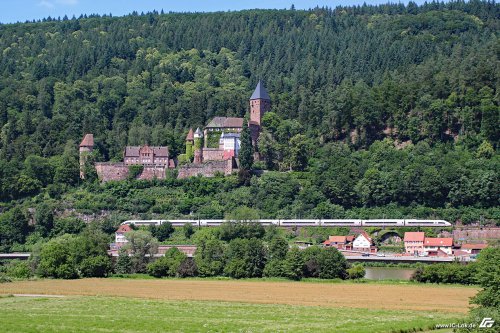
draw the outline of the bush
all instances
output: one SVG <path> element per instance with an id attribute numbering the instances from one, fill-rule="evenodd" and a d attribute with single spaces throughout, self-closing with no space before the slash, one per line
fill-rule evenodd
<path id="1" fill-rule="evenodd" d="M 147 273 L 150 275 L 158 278 L 168 276 L 177 276 L 179 268 L 183 262 L 187 259 L 186 255 L 176 248 L 175 247 L 170 249 L 166 252 L 164 256 L 151 263 L 147 267 Z"/>
<path id="2" fill-rule="evenodd" d="M 0 273 L 0 283 L 5 283 L 12 282 L 12 279 L 4 274 L 2 273 Z"/>
<path id="3" fill-rule="evenodd" d="M 198 272 L 197 268 L 196 263 L 192 258 L 186 258 L 180 265 L 178 269 L 177 273 L 179 277 L 192 277 L 197 276 Z"/>
<path id="4" fill-rule="evenodd" d="M 347 262 L 344 256 L 336 249 L 332 247 L 328 247 L 321 250 L 321 252 L 317 258 L 320 269 L 319 277 L 323 279 L 329 279 L 338 278 L 345 279 L 347 276 Z"/>
<path id="5" fill-rule="evenodd" d="M 159 278 L 164 277 L 169 275 L 169 265 L 168 260 L 167 260 L 163 257 L 147 265 L 147 273 L 152 276 Z"/>
<path id="6" fill-rule="evenodd" d="M 29 265 L 29 261 L 23 261 L 15 260 L 13 261 L 7 265 L 6 271 L 6 275 L 12 278 L 21 279 L 27 279 L 33 276 L 33 273 Z"/>
<path id="7" fill-rule="evenodd" d="M 38 272 L 41 276 L 66 279 L 71 279 L 78 278 L 82 276 L 101 276 L 108 273 L 111 269 L 111 265 L 107 256 L 107 250 L 109 241 L 108 236 L 97 229 L 88 228 L 81 234 L 77 236 L 68 234 L 54 238 L 42 245 L 39 253 L 33 261 L 38 267 Z"/>
<path id="8" fill-rule="evenodd" d="M 44 277 L 50 277 L 66 279 L 78 278 L 78 271 L 76 263 L 76 253 L 75 249 L 76 247 L 77 237 L 72 235 L 63 235 L 63 236 L 55 238 L 43 245 L 40 254 L 40 262 L 38 268 L 39 274 Z"/>
<path id="9" fill-rule="evenodd" d="M 248 277 L 247 266 L 247 262 L 243 259 L 234 259 L 229 262 L 226 265 L 224 269 L 224 273 L 230 277 L 237 279 L 244 278 Z"/>
<path id="10" fill-rule="evenodd" d="M 191 223 L 185 223 L 183 227 L 183 232 L 186 239 L 190 239 L 191 237 L 194 233 L 195 232 L 193 227 Z"/>
<path id="11" fill-rule="evenodd" d="M 268 261 L 265 267 L 263 272 L 263 276 L 268 277 L 283 277 L 285 276 L 284 269 L 284 260 L 274 259 L 269 261 Z"/>
<path id="12" fill-rule="evenodd" d="M 347 272 L 349 279 L 361 279 L 364 277 L 366 272 L 365 271 L 364 267 L 361 265 L 355 265 L 353 266 L 347 270 Z"/>
<path id="13" fill-rule="evenodd" d="M 476 283 L 476 263 L 473 263 L 466 265 L 455 263 L 441 263 L 437 264 L 433 264 L 424 266 L 419 265 L 413 274 L 410 280 L 426 283 L 455 283 L 467 285 Z"/>
<path id="14" fill-rule="evenodd" d="M 174 229 L 171 223 L 170 222 L 162 223 L 162 224 L 156 228 L 156 230 L 155 234 L 153 234 L 160 242 L 164 241 L 169 238 L 174 231 Z"/>
<path id="15" fill-rule="evenodd" d="M 295 280 L 299 280 L 303 277 L 304 261 L 302 253 L 297 247 L 293 247 L 287 254 L 283 267 L 284 269 L 284 276 L 290 279 Z"/>
<path id="16" fill-rule="evenodd" d="M 128 274 L 132 273 L 132 261 L 127 251 L 121 249 L 120 248 L 118 257 L 115 266 L 115 272 L 118 274 Z"/>
<path id="17" fill-rule="evenodd" d="M 128 178 L 130 180 L 136 179 L 143 171 L 144 167 L 141 165 L 130 165 L 128 168 L 129 171 Z"/>
<path id="18" fill-rule="evenodd" d="M 100 255 L 101 256 L 91 257 L 84 259 L 80 265 L 81 274 L 85 277 L 107 277 L 112 270 L 112 266 L 110 258 L 108 256 Z"/>

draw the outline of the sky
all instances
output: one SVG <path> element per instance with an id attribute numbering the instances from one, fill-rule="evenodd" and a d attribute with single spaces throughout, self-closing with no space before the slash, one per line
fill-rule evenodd
<path id="1" fill-rule="evenodd" d="M 171 11 L 178 12 L 206 12 L 236 10 L 260 8 L 275 8 L 279 9 L 290 8 L 293 3 L 297 9 L 307 9 L 319 6 L 335 7 L 339 5 L 359 5 L 363 3 L 374 4 L 386 3 L 390 0 L 308 0 L 190 0 L 0 0 L 0 23 L 6 23 L 23 22 L 27 20 L 37 20 L 46 17 L 63 17 L 67 15 L 70 19 L 73 15 L 77 17 L 83 14 L 111 14 L 115 16 L 122 16 L 135 11 L 140 13 L 154 10 L 167 12 Z M 416 0 L 416 4 L 424 2 Z M 398 0 L 392 0 L 389 2 L 398 2 Z M 400 2 L 407 3 L 408 1 L 401 0 Z"/>

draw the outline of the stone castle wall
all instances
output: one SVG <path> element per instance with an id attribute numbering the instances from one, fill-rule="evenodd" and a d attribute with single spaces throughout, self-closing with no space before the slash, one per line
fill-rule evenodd
<path id="1" fill-rule="evenodd" d="M 141 179 L 145 179 L 150 180 L 155 178 L 160 179 L 165 179 L 166 172 L 166 168 L 164 167 L 156 167 L 145 166 L 142 172 L 137 178 L 143 180 Z"/>
<path id="2" fill-rule="evenodd" d="M 487 228 L 471 228 L 457 229 L 453 230 L 452 236 L 455 241 L 465 240 L 463 241 L 475 241 L 489 239 L 500 239 L 500 228 L 496 227 L 491 227 Z"/>
<path id="3" fill-rule="evenodd" d="M 103 162 L 95 164 L 96 170 L 99 178 L 102 182 L 126 180 L 129 175 L 129 167 L 122 162 Z M 142 173 L 136 179 L 148 179 L 148 180 L 156 178 L 159 179 L 165 179 L 165 167 L 160 167 L 144 166 Z"/>
<path id="4" fill-rule="evenodd" d="M 233 160 L 228 160 L 224 161 L 208 161 L 201 164 L 187 164 L 180 167 L 178 173 L 178 179 L 201 175 L 205 177 L 213 177 L 217 173 L 222 173 L 225 175 L 230 175 L 233 171 Z"/>
<path id="5" fill-rule="evenodd" d="M 114 181 L 118 181 L 127 179 L 129 172 L 128 166 L 121 162 L 104 162 L 100 163 L 95 164 L 96 169 L 99 179 L 103 182 Z"/>
<path id="6" fill-rule="evenodd" d="M 222 161 L 224 156 L 224 151 L 223 149 L 213 148 L 203 148 L 203 161 Z"/>

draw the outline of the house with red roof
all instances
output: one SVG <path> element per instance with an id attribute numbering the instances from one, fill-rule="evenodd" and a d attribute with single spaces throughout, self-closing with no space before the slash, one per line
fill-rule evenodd
<path id="1" fill-rule="evenodd" d="M 478 254 L 480 251 L 488 246 L 487 244 L 479 243 L 474 243 L 476 244 L 471 243 L 461 244 L 460 250 L 466 253 L 471 254 Z"/>
<path id="2" fill-rule="evenodd" d="M 353 235 L 349 235 L 347 236 L 329 236 L 329 239 L 328 239 L 322 243 L 325 247 L 334 247 L 340 250 L 352 250 L 352 244 L 354 240 L 355 236 Z"/>
<path id="3" fill-rule="evenodd" d="M 117 248 L 118 248 L 122 246 L 128 242 L 128 241 L 125 236 L 125 234 L 133 230 L 132 229 L 128 224 L 122 224 L 115 233 L 115 244 Z"/>
<path id="4" fill-rule="evenodd" d="M 405 232 L 404 237 L 404 239 L 405 253 L 413 255 L 420 255 L 424 253 L 424 242 L 425 236 L 424 232 Z"/>
<path id="5" fill-rule="evenodd" d="M 424 252 L 429 256 L 441 256 L 452 255 L 453 238 L 436 238 L 426 237 L 424 241 Z"/>
<path id="6" fill-rule="evenodd" d="M 351 248 L 355 251 L 372 253 L 376 253 L 377 249 L 374 245 L 372 238 L 364 231 L 363 231 L 354 239 L 353 244 L 353 248 Z"/>

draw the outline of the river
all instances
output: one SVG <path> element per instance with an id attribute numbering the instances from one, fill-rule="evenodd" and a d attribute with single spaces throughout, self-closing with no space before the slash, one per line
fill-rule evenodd
<path id="1" fill-rule="evenodd" d="M 365 273 L 365 278 L 371 280 L 409 280 L 416 269 L 410 268 L 384 267 L 365 267 L 366 275 Z"/>

